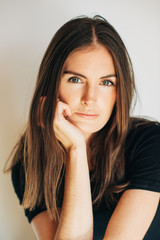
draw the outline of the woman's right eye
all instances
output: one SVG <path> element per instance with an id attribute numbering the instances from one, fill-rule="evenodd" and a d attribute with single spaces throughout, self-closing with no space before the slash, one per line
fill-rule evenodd
<path id="1" fill-rule="evenodd" d="M 82 81 L 77 77 L 71 77 L 71 79 L 70 77 L 68 81 L 74 83 L 80 83 Z"/>

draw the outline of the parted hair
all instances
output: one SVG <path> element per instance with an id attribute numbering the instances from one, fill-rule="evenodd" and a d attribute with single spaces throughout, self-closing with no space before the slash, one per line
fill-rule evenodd
<path id="1" fill-rule="evenodd" d="M 125 167 L 125 160 L 124 155 L 125 141 L 130 125 L 130 109 L 135 90 L 134 75 L 131 61 L 125 46 L 120 36 L 111 24 L 107 20 L 97 15 L 92 18 L 84 16 L 78 17 L 71 20 L 64 24 L 54 35 L 45 53 L 40 66 L 34 93 L 30 108 L 29 117 L 26 128 L 15 148 L 10 167 L 8 169 L 12 169 L 17 162 L 21 161 L 24 168 L 25 176 L 25 190 L 22 205 L 31 210 L 40 205 L 43 201 L 52 218 L 57 220 L 59 217 L 58 209 L 60 188 L 65 174 L 66 160 L 66 152 L 62 143 L 58 141 L 55 135 L 53 124 L 63 66 L 67 58 L 72 52 L 82 48 L 90 46 L 96 43 L 103 45 L 109 52 L 113 59 L 117 80 L 116 90 L 117 94 L 116 102 L 113 111 L 109 120 L 103 128 L 94 134 L 90 142 L 91 154 L 91 161 L 93 168 L 91 183 L 94 182 L 92 194 L 92 200 L 95 207 L 99 205 L 103 197 L 109 207 L 116 202 L 115 195 L 124 190 L 128 183 L 124 181 Z M 45 97 L 45 101 L 41 100 Z"/>

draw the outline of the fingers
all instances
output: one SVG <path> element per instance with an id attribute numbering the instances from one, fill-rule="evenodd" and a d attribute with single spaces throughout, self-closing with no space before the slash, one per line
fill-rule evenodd
<path id="1" fill-rule="evenodd" d="M 69 123 L 67 119 L 66 118 L 71 115 L 71 111 L 69 106 L 58 99 L 56 109 L 55 116 L 53 124 L 54 131 L 57 139 L 64 145 L 67 150 L 68 147 L 69 142 L 71 145 L 69 138 L 68 138 L 70 130 Z"/>
<path id="2" fill-rule="evenodd" d="M 56 137 L 63 145 L 67 151 L 73 146 L 80 146 L 79 142 L 80 143 L 85 143 L 84 135 L 83 134 L 77 126 L 73 124 L 69 118 L 66 118 L 72 115 L 72 113 L 70 107 L 65 103 L 60 100 L 57 100 L 57 104 L 54 121 L 53 124 L 54 132 Z"/>
<path id="3" fill-rule="evenodd" d="M 72 112 L 71 114 L 71 110 L 69 106 L 58 99 L 57 103 L 56 114 L 57 115 L 58 113 L 59 116 L 63 116 L 65 119 L 67 116 L 71 116 Z"/>

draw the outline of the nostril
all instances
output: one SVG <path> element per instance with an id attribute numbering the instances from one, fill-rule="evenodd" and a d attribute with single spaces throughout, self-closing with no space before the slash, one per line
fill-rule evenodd
<path id="1" fill-rule="evenodd" d="M 88 105 L 95 104 L 96 100 L 96 98 L 85 98 L 81 100 L 81 103 L 84 105 Z"/>

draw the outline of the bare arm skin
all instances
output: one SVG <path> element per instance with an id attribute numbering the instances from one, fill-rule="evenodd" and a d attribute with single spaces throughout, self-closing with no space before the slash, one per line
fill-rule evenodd
<path id="1" fill-rule="evenodd" d="M 159 193 L 143 190 L 139 190 L 135 189 L 133 190 L 126 190 L 123 194 L 117 205 L 117 206 L 109 222 L 104 238 L 104 240 L 142 240 L 150 225 L 153 219 L 157 209 L 159 201 L 160 194 Z"/>
<path id="2" fill-rule="evenodd" d="M 59 223 L 58 228 L 56 235 L 55 240 L 60 239 L 66 239 L 64 240 L 70 239 L 79 240 L 77 239 L 91 240 L 93 237 L 93 223 L 92 206 L 91 195 L 88 165 L 85 152 L 81 149 L 74 149 L 70 151 L 68 159 L 67 164 L 65 179 L 65 184 L 64 197 L 62 209 Z"/>
<path id="3" fill-rule="evenodd" d="M 70 153 L 71 157 L 67 165 L 66 173 L 65 178 L 65 187 L 63 204 L 59 224 L 55 222 L 50 220 L 48 213 L 46 211 L 39 214 L 33 219 L 31 223 L 37 239 L 42 240 L 74 239 L 74 240 L 79 239 L 85 240 L 89 239 L 89 240 L 93 239 L 93 224 L 92 207 L 91 198 L 89 177 L 87 167 L 87 161 L 83 161 L 83 166 L 76 161 L 77 155 L 76 150 L 72 150 Z M 80 153 L 78 157 L 81 162 L 81 157 L 85 157 Z"/>
<path id="4" fill-rule="evenodd" d="M 51 220 L 47 212 L 48 211 L 45 211 L 35 216 L 31 222 L 32 227 L 37 239 L 40 240 L 53 240 L 55 236 L 58 225 L 59 224 L 52 220 Z"/>
<path id="5" fill-rule="evenodd" d="M 158 205 L 159 199 L 159 193 L 152 192 L 143 190 L 127 190 L 123 195 L 116 208 L 111 218 L 105 233 L 104 240 L 134 240 L 142 240 L 150 225 L 152 221 L 156 211 Z M 44 212 L 36 216 L 32 221 L 32 225 L 37 237 L 37 239 L 41 240 L 45 239 L 49 240 L 53 240 L 55 235 L 58 224 L 57 224 L 49 219 L 48 215 Z"/>
<path id="6" fill-rule="evenodd" d="M 60 217 L 59 223 L 54 223 L 56 222 L 50 220 L 46 211 L 36 216 L 32 221 L 33 229 L 36 235 L 38 240 L 84 240 L 93 240 L 93 216 L 90 184 L 88 163 L 87 158 L 86 144 L 83 135 L 80 130 L 64 118 L 64 116 L 71 114 L 69 109 L 67 105 L 59 101 L 57 107 L 56 116 L 54 122 L 54 129 L 57 137 L 63 144 L 66 149 L 67 153 L 67 159 L 65 179 L 64 197 Z"/>

